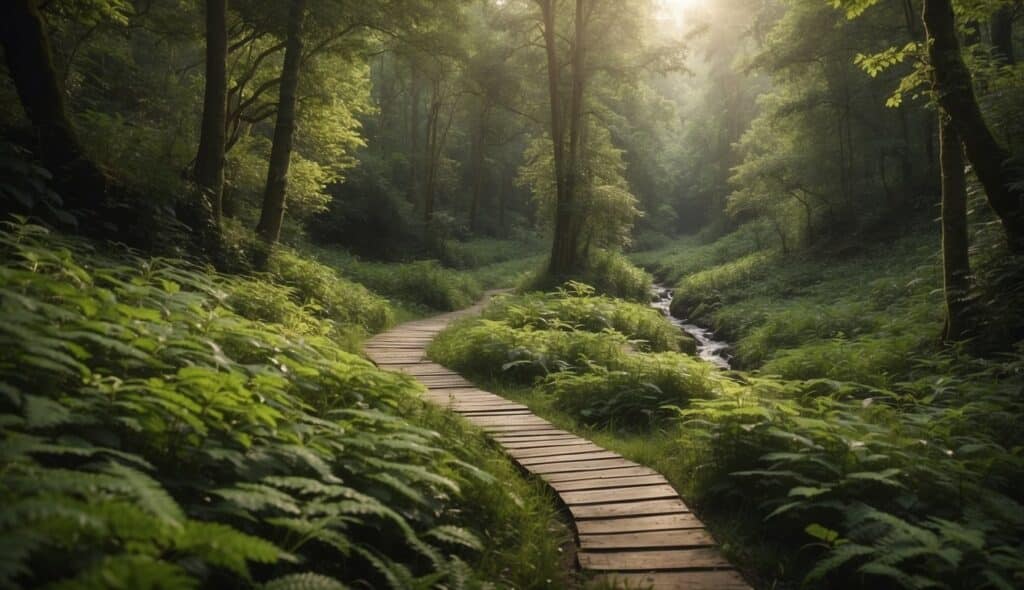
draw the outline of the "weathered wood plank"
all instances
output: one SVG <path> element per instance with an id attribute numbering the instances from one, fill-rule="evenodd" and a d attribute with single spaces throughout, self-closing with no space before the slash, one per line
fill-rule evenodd
<path id="1" fill-rule="evenodd" d="M 729 570 L 637 573 L 605 574 L 592 579 L 593 586 L 608 587 L 649 588 L 655 590 L 749 590 L 749 586 L 735 570 Z"/>
<path id="2" fill-rule="evenodd" d="M 495 437 L 499 435 L 504 439 L 509 440 L 517 438 L 528 439 L 532 439 L 538 436 L 556 436 L 560 435 L 567 436 L 575 436 L 570 433 L 555 427 L 548 427 L 548 428 L 521 430 L 511 430 L 498 432 L 494 431 L 489 431 L 490 436 Z"/>
<path id="3" fill-rule="evenodd" d="M 552 456 L 525 458 L 517 462 L 530 468 L 542 466 L 548 464 L 577 462 L 606 459 L 618 459 L 622 456 L 615 452 L 603 450 L 586 453 L 576 454 L 565 454 Z"/>
<path id="4" fill-rule="evenodd" d="M 629 502 L 641 500 L 678 498 L 678 493 L 668 484 L 648 486 L 617 488 L 598 490 L 574 491 L 560 491 L 559 494 L 562 500 L 568 505 L 580 505 L 613 502 Z"/>
<path id="5" fill-rule="evenodd" d="M 532 415 L 530 411 L 517 408 L 487 408 L 483 409 L 477 408 L 462 408 L 454 405 L 451 409 L 466 417 L 487 417 L 510 416 L 515 416 Z"/>
<path id="6" fill-rule="evenodd" d="M 660 475 L 605 478 L 606 479 L 584 479 L 560 482 L 556 481 L 549 481 L 548 484 L 559 493 L 566 492 L 588 490 L 598 490 L 602 489 L 663 484 L 668 484 L 667 480 Z"/>
<path id="7" fill-rule="evenodd" d="M 506 449 L 511 457 L 518 459 L 522 459 L 538 457 L 575 454 L 579 454 L 602 451 L 602 447 L 589 442 L 580 442 L 571 446 L 561 445 L 529 448 L 525 449 Z"/>
<path id="8" fill-rule="evenodd" d="M 639 571 L 687 569 L 729 568 L 730 564 L 716 548 L 695 548 L 694 549 L 596 552 L 582 551 L 578 554 L 579 564 L 586 570 Z"/>
<path id="9" fill-rule="evenodd" d="M 599 504 L 569 505 L 569 509 L 575 519 L 598 518 L 610 518 L 632 516 L 641 516 L 691 512 L 679 497 L 671 499 L 647 500 Z"/>
<path id="10" fill-rule="evenodd" d="M 715 541 L 705 529 L 685 529 L 681 530 L 653 531 L 609 534 L 587 535 L 579 535 L 579 545 L 582 550 L 628 550 L 658 548 L 678 548 L 709 547 L 715 545 Z"/>
<path id="11" fill-rule="evenodd" d="M 546 482 L 563 482 L 577 480 L 591 480 L 597 478 L 611 478 L 633 476 L 638 476 L 657 475 L 657 472 L 649 468 L 634 464 L 613 468 L 602 469 L 595 471 L 574 472 L 560 473 L 547 473 L 539 474 Z"/>
<path id="12" fill-rule="evenodd" d="M 647 516 L 582 520 L 576 521 L 577 533 L 582 534 L 604 534 L 663 530 L 703 528 L 703 524 L 691 513 L 677 513 L 674 514 Z"/>
<path id="13" fill-rule="evenodd" d="M 509 450 L 523 450 L 535 448 L 548 448 L 560 446 L 572 446 L 589 443 L 588 440 L 570 434 L 566 435 L 541 436 L 533 437 L 521 437 L 518 439 L 495 437 L 495 440 L 503 447 Z"/>
<path id="14" fill-rule="evenodd" d="M 533 466 L 530 471 L 537 474 L 545 474 L 569 472 L 594 471 L 638 466 L 637 464 L 622 458 L 615 458 L 613 459 L 601 459 L 589 461 L 578 461 L 554 463 L 549 463 Z"/>

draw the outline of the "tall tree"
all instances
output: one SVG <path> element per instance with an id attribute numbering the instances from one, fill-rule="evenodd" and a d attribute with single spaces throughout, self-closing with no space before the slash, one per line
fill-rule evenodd
<path id="1" fill-rule="evenodd" d="M 950 118 L 943 113 L 940 117 L 941 209 L 943 275 L 946 314 L 943 337 L 944 341 L 955 341 L 963 339 L 968 332 L 967 299 L 970 284 L 970 263 L 969 258 L 966 183 L 964 168 L 963 149 L 958 133 Z"/>
<path id="2" fill-rule="evenodd" d="M 63 92 L 54 67 L 49 40 L 35 0 L 5 0 L 0 9 L 0 33 L 8 69 L 17 91 L 21 103 L 32 125 L 35 135 L 35 148 L 44 165 L 52 172 L 60 191 L 70 206 L 94 210 L 100 208 L 109 186 L 108 179 L 101 169 L 87 156 L 77 136 L 68 114 Z"/>
<path id="3" fill-rule="evenodd" d="M 292 149 L 296 115 L 296 96 L 303 50 L 302 30 L 306 0 L 292 0 L 289 9 L 285 54 L 281 77 L 278 104 L 266 185 L 260 219 L 256 229 L 257 233 L 262 240 L 270 245 L 279 240 L 285 209 L 288 170 Z"/>
<path id="4" fill-rule="evenodd" d="M 1010 163 L 1010 153 L 999 144 L 983 117 L 973 89 L 971 75 L 961 55 L 951 0 L 924 0 L 922 16 L 928 40 L 928 52 L 934 72 L 934 84 L 939 102 L 963 141 L 967 156 L 984 188 L 990 205 L 1000 219 L 1011 251 L 1024 254 L 1024 186 L 1015 175 Z"/>
<path id="5" fill-rule="evenodd" d="M 228 45 L 227 22 L 227 0 L 206 0 L 205 7 L 206 33 L 205 86 L 200 138 L 196 159 L 195 174 L 196 184 L 208 201 L 213 223 L 218 226 L 221 222 L 225 155 L 227 96 L 227 63 Z"/>

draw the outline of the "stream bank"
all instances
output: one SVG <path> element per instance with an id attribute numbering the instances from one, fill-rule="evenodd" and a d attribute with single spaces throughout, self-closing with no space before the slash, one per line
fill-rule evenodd
<path id="1" fill-rule="evenodd" d="M 697 343 L 697 354 L 701 359 L 713 364 L 720 369 L 727 370 L 731 368 L 730 361 L 732 357 L 729 353 L 729 344 L 715 339 L 711 331 L 673 316 L 670 311 L 673 295 L 673 290 L 664 285 L 655 283 L 652 288 L 651 306 L 661 312 L 671 324 L 679 328 L 694 339 Z"/>

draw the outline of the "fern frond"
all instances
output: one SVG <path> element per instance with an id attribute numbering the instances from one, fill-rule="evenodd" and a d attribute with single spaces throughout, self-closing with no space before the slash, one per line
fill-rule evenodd
<path id="1" fill-rule="evenodd" d="M 337 580 L 319 574 L 307 572 L 308 573 L 293 574 L 277 578 L 266 583 L 261 586 L 262 590 L 346 590 L 349 588 Z"/>

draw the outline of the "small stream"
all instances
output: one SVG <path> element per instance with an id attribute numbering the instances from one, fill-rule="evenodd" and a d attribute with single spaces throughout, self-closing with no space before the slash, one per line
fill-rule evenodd
<path id="1" fill-rule="evenodd" d="M 655 283 L 652 289 L 652 297 L 651 306 L 663 313 L 668 321 L 694 338 L 697 342 L 697 353 L 700 358 L 724 370 L 730 369 L 730 361 L 731 355 L 728 354 L 729 344 L 715 339 L 711 331 L 672 316 L 670 310 L 673 294 L 671 289 L 663 285 Z"/>

